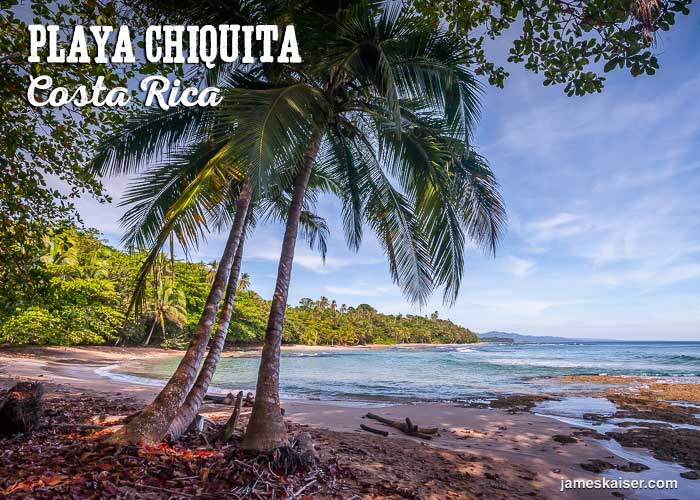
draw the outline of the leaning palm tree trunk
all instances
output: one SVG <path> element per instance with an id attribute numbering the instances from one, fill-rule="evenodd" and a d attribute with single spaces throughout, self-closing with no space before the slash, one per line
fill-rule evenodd
<path id="1" fill-rule="evenodd" d="M 281 411 L 279 393 L 280 347 L 295 247 L 304 198 L 315 159 L 321 144 L 322 134 L 318 133 L 313 138 L 304 155 L 303 161 L 296 176 L 293 194 L 288 212 L 274 295 L 272 300 L 257 382 L 255 402 L 249 423 L 247 427 L 243 443 L 243 449 L 259 451 L 270 451 L 283 446 L 288 442 L 287 431 Z"/>
<path id="2" fill-rule="evenodd" d="M 224 252 L 201 316 L 189 346 L 174 374 L 152 403 L 143 410 L 126 425 L 109 437 L 110 442 L 118 444 L 136 444 L 140 442 L 147 444 L 155 444 L 161 441 L 168 431 L 170 426 L 193 383 L 211 335 L 211 331 L 217 315 L 218 309 L 244 228 L 250 195 L 249 187 L 246 183 L 239 196 L 235 218 L 225 246 Z"/>
<path id="3" fill-rule="evenodd" d="M 143 345 L 145 346 L 149 344 L 153 333 L 157 324 L 158 320 L 157 316 L 154 315 L 154 320 L 152 324 L 147 337 Z"/>
<path id="4" fill-rule="evenodd" d="M 225 297 L 214 337 L 199 374 L 185 401 L 170 426 L 168 433 L 172 441 L 177 441 L 183 433 L 189 426 L 199 411 L 220 358 L 226 338 L 233 310 L 241 266 L 244 242 L 245 238 L 241 237 L 228 280 Z"/>

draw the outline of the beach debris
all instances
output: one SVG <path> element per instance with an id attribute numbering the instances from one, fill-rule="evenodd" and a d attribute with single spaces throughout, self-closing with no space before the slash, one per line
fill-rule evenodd
<path id="1" fill-rule="evenodd" d="M 200 436 L 187 432 L 175 446 L 165 443 L 154 446 L 134 446 L 122 447 L 105 444 L 101 437 L 113 430 L 109 425 L 86 424 L 94 414 L 109 415 L 127 415 L 135 410 L 131 402 L 71 393 L 65 396 L 46 395 L 43 402 L 51 410 L 43 425 L 31 433 L 0 439 L 2 450 L 0 454 L 0 498 L 30 498 L 38 500 L 51 500 L 61 498 L 112 498 L 158 500 L 166 498 L 196 498 L 204 500 L 226 499 L 237 500 L 257 498 L 286 499 L 302 490 L 295 500 L 320 497 L 319 490 L 326 488 L 330 474 L 324 466 L 297 467 L 293 473 L 285 473 L 286 463 L 273 457 L 251 456 L 235 445 L 225 445 L 207 450 L 200 445 Z M 295 455 L 301 445 L 295 444 Z"/>
<path id="2" fill-rule="evenodd" d="M 233 393 L 229 393 L 224 396 L 209 394 L 207 394 L 203 400 L 218 404 L 227 405 L 231 406 L 237 404 L 237 394 L 236 397 Z M 254 396 L 252 392 L 248 392 L 243 400 L 242 407 L 253 407 L 255 400 Z"/>
<path id="3" fill-rule="evenodd" d="M 228 442 L 234 433 L 241 413 L 243 398 L 243 391 L 239 391 L 236 397 L 234 409 L 230 418 L 213 437 L 213 441 L 217 443 L 224 443 Z"/>
<path id="4" fill-rule="evenodd" d="M 0 401 L 0 435 L 10 435 L 31 432 L 40 426 L 43 414 L 42 399 L 44 389 L 42 383 L 23 382 L 19 382 L 7 391 Z"/>
<path id="5" fill-rule="evenodd" d="M 370 427 L 363 424 L 359 426 L 364 430 L 371 433 L 383 436 L 388 436 L 388 431 L 386 431 Z"/>
<path id="6" fill-rule="evenodd" d="M 383 424 L 397 429 L 410 436 L 428 440 L 433 438 L 431 437 L 439 432 L 439 428 L 423 428 L 413 424 L 410 418 L 407 416 L 404 422 L 389 419 L 373 413 L 367 413 L 364 417 L 378 421 Z"/>
<path id="7" fill-rule="evenodd" d="M 248 392 L 245 397 L 243 404 L 244 407 L 253 407 L 255 401 L 254 396 L 252 392 Z M 282 413 L 284 416 L 284 411 Z"/>
<path id="8" fill-rule="evenodd" d="M 576 443 L 579 441 L 574 437 L 569 435 L 565 435 L 557 434 L 551 437 L 552 439 L 553 440 L 559 443 L 564 444 L 569 444 Z"/>
<path id="9" fill-rule="evenodd" d="M 232 405 L 235 401 L 235 397 L 232 393 L 228 393 L 228 394 L 224 396 L 207 394 L 203 400 L 208 401 L 218 404 L 228 405 Z"/>

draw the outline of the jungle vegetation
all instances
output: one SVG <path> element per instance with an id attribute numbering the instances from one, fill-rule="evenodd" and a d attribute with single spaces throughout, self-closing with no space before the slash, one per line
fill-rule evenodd
<path id="1" fill-rule="evenodd" d="M 143 256 L 140 252 L 127 252 L 113 248 L 102 239 L 97 231 L 72 228 L 46 238 L 40 261 L 49 283 L 45 292 L 0 318 L 0 343 L 24 345 L 94 345 L 114 343 L 121 339 L 126 345 L 143 345 L 151 332 L 150 345 L 171 348 L 185 348 L 199 319 L 217 263 L 174 261 L 164 252 L 159 258 L 147 286 L 146 305 L 139 315 L 126 321 L 125 314 Z M 302 298 L 297 306 L 288 307 L 282 342 L 289 344 L 322 345 L 339 345 L 415 343 L 464 343 L 478 341 L 469 329 L 437 316 L 436 312 L 426 315 L 382 314 L 369 304 L 350 305 L 340 304 L 328 296 L 316 299 Z M 270 302 L 250 288 L 250 276 L 244 273 L 240 280 L 232 319 L 227 333 L 227 344 L 254 345 L 263 343 Z"/>

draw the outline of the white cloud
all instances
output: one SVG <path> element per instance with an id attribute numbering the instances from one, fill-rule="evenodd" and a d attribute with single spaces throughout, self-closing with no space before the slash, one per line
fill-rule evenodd
<path id="1" fill-rule="evenodd" d="M 513 256 L 506 256 L 505 261 L 507 270 L 512 274 L 517 277 L 521 277 L 529 274 L 533 270 L 535 266 L 535 262 L 530 260 L 525 259 Z"/>
<path id="2" fill-rule="evenodd" d="M 644 169 L 637 169 L 620 173 L 604 180 L 599 181 L 595 187 L 596 190 L 617 189 L 623 190 L 651 185 L 667 181 L 681 175 L 688 174 L 700 169 L 700 161 L 688 164 L 683 164 L 669 163 L 665 165 L 657 165 Z"/>
<path id="3" fill-rule="evenodd" d="M 525 153 L 547 158 L 558 158 L 558 152 L 574 140 L 603 137 L 607 138 L 627 132 L 632 127 L 639 129 L 650 129 L 671 119 L 677 120 L 693 109 L 693 104 L 700 89 L 700 78 L 695 78 L 675 87 L 665 87 L 663 92 L 652 93 L 648 92 L 633 96 L 622 96 L 608 89 L 603 96 L 587 96 L 585 105 L 564 96 L 547 94 L 546 99 L 536 103 L 537 96 L 543 95 L 537 90 L 527 90 L 524 97 L 533 101 L 531 106 L 512 115 L 502 123 L 502 129 L 497 142 L 489 145 L 490 149 Z M 666 127 L 671 134 L 676 134 L 674 129 Z M 697 130 L 697 125 L 690 125 Z"/>
<path id="4" fill-rule="evenodd" d="M 552 240 L 569 238 L 578 234 L 592 230 L 595 228 L 585 217 L 567 212 L 561 212 L 549 217 L 533 221 L 525 225 L 527 236 L 538 242 Z"/>
<path id="5" fill-rule="evenodd" d="M 346 267 L 356 263 L 352 259 L 347 259 L 328 257 L 324 261 L 321 256 L 306 249 L 297 247 L 294 258 L 294 264 L 316 273 L 321 274 L 327 274 L 332 270 Z M 262 246 L 257 245 L 253 246 L 247 253 L 247 258 L 253 260 L 260 260 L 274 262 L 279 262 L 281 243 Z"/>

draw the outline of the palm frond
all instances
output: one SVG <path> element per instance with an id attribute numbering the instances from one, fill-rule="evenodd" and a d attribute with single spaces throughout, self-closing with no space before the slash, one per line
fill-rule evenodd
<path id="1" fill-rule="evenodd" d="M 230 86 L 223 93 L 224 100 L 217 108 L 218 123 L 217 129 L 223 128 L 223 132 L 233 129 L 229 137 L 235 155 L 224 157 L 232 162 L 244 158 L 249 166 L 249 173 L 252 184 L 261 190 L 266 186 L 278 183 L 288 186 L 290 179 L 280 179 L 280 172 L 291 172 L 284 166 L 300 164 L 303 153 L 317 125 L 318 117 L 326 113 L 324 100 L 321 91 L 305 84 L 300 83 L 280 88 L 243 88 Z M 236 82 L 240 83 L 240 75 Z"/>
<path id="2" fill-rule="evenodd" d="M 469 151 L 455 162 L 453 166 L 457 188 L 463 195 L 461 206 L 467 221 L 467 227 L 471 239 L 487 251 L 495 255 L 495 253 L 500 236 L 504 230 L 507 220 L 505 205 L 499 190 L 499 185 L 493 172 L 484 158 L 473 151 Z"/>
<path id="3" fill-rule="evenodd" d="M 169 152 L 180 146 L 203 140 L 212 116 L 211 109 L 204 107 L 195 106 L 190 108 L 182 107 L 173 107 L 166 111 L 156 108 L 150 108 L 146 111 L 138 113 L 129 118 L 119 131 L 100 145 L 90 165 L 90 170 L 98 176 L 111 176 L 129 174 L 154 161 L 160 160 Z"/>

